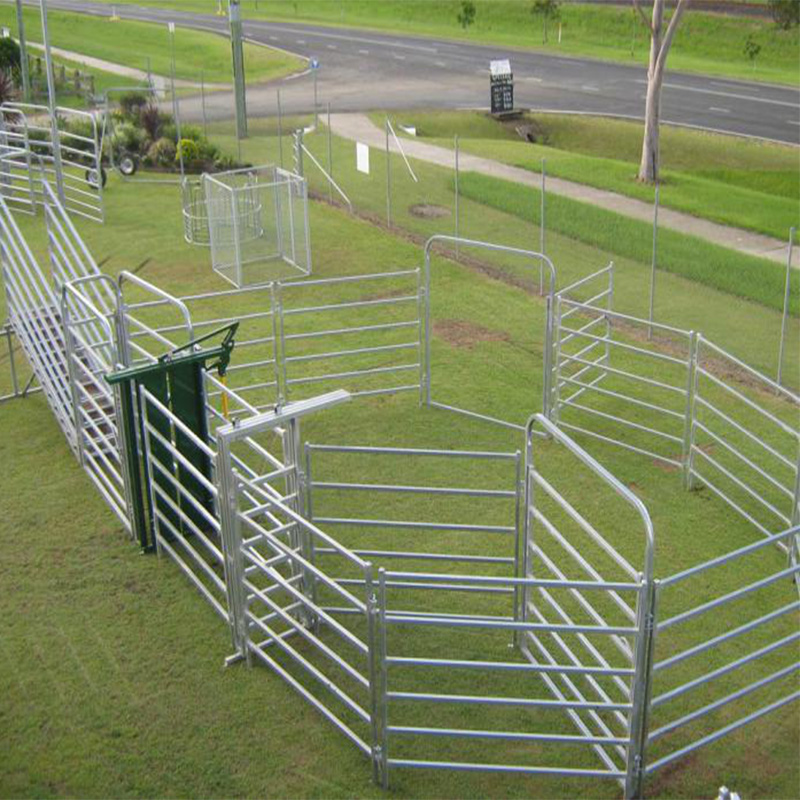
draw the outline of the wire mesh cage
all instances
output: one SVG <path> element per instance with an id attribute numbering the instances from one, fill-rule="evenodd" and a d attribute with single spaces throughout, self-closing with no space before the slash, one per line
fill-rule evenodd
<path id="1" fill-rule="evenodd" d="M 184 230 L 184 237 L 187 243 L 202 246 L 210 246 L 208 217 L 204 186 L 201 179 L 184 178 L 181 186 Z"/>
<path id="2" fill-rule="evenodd" d="M 311 266 L 307 187 L 305 178 L 271 165 L 237 170 L 211 175 L 203 178 L 213 270 L 238 287 L 260 284 L 286 277 L 311 274 Z"/>

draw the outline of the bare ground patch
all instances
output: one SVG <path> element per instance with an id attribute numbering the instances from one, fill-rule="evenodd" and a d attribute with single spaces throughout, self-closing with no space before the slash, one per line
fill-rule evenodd
<path id="1" fill-rule="evenodd" d="M 451 216 L 451 210 L 445 207 L 434 204 L 429 204 L 423 203 L 413 205 L 409 207 L 409 213 L 413 216 L 425 219 L 437 219 Z"/>
<path id="2" fill-rule="evenodd" d="M 491 330 L 477 324 L 462 320 L 449 319 L 434 321 L 433 330 L 434 334 L 453 346 L 471 350 L 478 344 L 482 342 L 495 342 L 500 341 L 507 342 L 511 341 L 510 335 L 502 331 Z"/>

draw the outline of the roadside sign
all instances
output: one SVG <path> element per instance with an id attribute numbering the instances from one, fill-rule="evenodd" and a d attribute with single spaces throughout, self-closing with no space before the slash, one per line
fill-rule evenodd
<path id="1" fill-rule="evenodd" d="M 173 22 L 169 22 L 168 25 L 168 30 L 170 34 L 174 34 L 175 32 L 175 23 Z"/>
<path id="2" fill-rule="evenodd" d="M 496 114 L 512 112 L 514 108 L 513 76 L 509 59 L 500 59 L 490 61 L 490 87 L 491 113 Z"/>
<path id="3" fill-rule="evenodd" d="M 312 70 L 316 70 L 320 68 L 320 63 L 318 59 L 316 58 L 311 58 L 310 61 L 310 67 Z"/>
<path id="4" fill-rule="evenodd" d="M 368 145 L 360 142 L 356 142 L 357 171 L 367 174 L 370 174 L 370 153 Z"/>

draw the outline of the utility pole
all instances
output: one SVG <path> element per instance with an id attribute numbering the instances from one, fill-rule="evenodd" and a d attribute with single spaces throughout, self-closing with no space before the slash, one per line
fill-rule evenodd
<path id="1" fill-rule="evenodd" d="M 247 121 L 246 98 L 243 45 L 242 40 L 242 28 L 240 0 L 229 0 L 229 21 L 232 53 L 236 118 L 236 127 L 237 139 L 247 138 Z"/>
<path id="2" fill-rule="evenodd" d="M 40 0 L 42 30 L 45 53 L 45 59 L 48 90 L 48 106 L 51 128 L 51 139 L 53 163 L 56 179 L 57 194 L 60 202 L 65 203 L 62 160 L 56 106 L 56 91 L 55 78 L 50 47 L 47 5 L 47 0 Z"/>
<path id="3" fill-rule="evenodd" d="M 29 68 L 26 39 L 25 37 L 22 0 L 16 0 L 16 9 L 18 36 L 21 61 L 21 74 L 23 90 L 23 98 L 25 102 L 31 102 L 31 97 L 29 75 Z"/>

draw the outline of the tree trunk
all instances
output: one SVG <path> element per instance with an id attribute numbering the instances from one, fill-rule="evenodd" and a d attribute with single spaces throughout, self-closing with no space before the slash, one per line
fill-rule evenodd
<path id="1" fill-rule="evenodd" d="M 651 39 L 645 112 L 645 123 L 641 158 L 638 176 L 638 180 L 649 183 L 657 182 L 659 175 L 659 137 L 661 92 L 667 55 L 678 23 L 689 1 L 680 0 L 671 19 L 666 32 L 663 36 L 664 0 L 654 0 L 652 16 L 652 20 L 649 25 L 651 32 Z M 641 12 L 637 0 L 633 0 L 637 9 Z"/>

